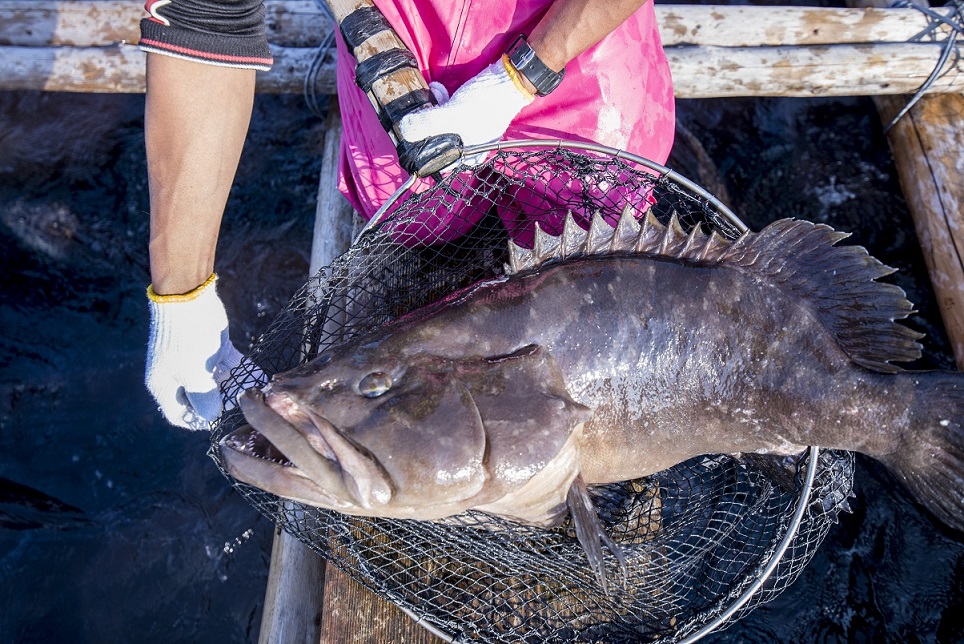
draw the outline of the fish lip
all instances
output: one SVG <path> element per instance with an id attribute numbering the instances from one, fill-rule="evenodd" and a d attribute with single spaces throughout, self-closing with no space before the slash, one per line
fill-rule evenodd
<path id="1" fill-rule="evenodd" d="M 290 422 L 286 416 L 278 413 L 267 404 L 264 392 L 257 389 L 248 389 L 238 397 L 239 407 L 253 430 L 257 432 L 292 464 L 289 468 L 290 474 L 297 474 L 311 480 L 319 488 L 326 492 L 325 497 L 329 497 L 334 503 L 323 506 L 338 510 L 350 503 L 351 496 L 344 484 L 340 464 L 318 452 L 299 426 Z M 222 439 L 221 444 L 234 450 L 231 444 Z M 245 480 L 253 485 L 259 486 L 259 482 Z M 257 458 L 249 454 L 243 454 L 249 458 Z"/>
<path id="2" fill-rule="evenodd" d="M 301 433 L 306 441 L 320 453 L 340 466 L 343 484 L 353 499 L 361 508 L 368 509 L 387 504 L 395 494 L 390 478 L 375 457 L 362 449 L 343 435 L 333 423 L 313 409 L 299 404 L 299 398 L 291 392 L 273 390 L 270 386 L 266 388 L 265 401 L 267 405 Z"/>
<path id="3" fill-rule="evenodd" d="M 239 406 L 249 422 L 308 478 L 336 498 L 340 498 L 359 508 L 368 509 L 388 503 L 394 495 L 390 479 L 377 461 L 343 436 L 331 422 L 310 408 L 301 406 L 296 396 L 268 385 L 262 390 L 247 389 L 239 398 Z"/>
<path id="4" fill-rule="evenodd" d="M 275 392 L 269 384 L 263 391 L 264 395 L 263 400 L 264 404 L 272 410 L 294 429 L 298 431 L 319 454 L 338 464 L 337 456 L 321 430 L 321 426 L 334 432 L 334 426 L 323 417 L 307 409 L 302 408 L 292 396 L 283 392 Z"/>
<path id="5" fill-rule="evenodd" d="M 286 464 L 260 457 L 236 443 L 240 434 L 248 433 L 262 438 L 265 442 L 270 443 L 259 431 L 247 425 L 221 438 L 219 445 L 222 463 L 230 476 L 240 482 L 257 487 L 275 495 L 305 504 L 343 512 L 351 512 L 358 507 L 337 498 L 318 485 L 300 469 L 285 458 Z"/>

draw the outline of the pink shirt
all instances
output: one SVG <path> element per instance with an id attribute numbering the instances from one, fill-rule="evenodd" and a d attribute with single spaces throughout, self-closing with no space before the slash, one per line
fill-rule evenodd
<path id="1" fill-rule="evenodd" d="M 505 133 L 504 140 L 533 138 L 590 141 L 630 152 L 663 164 L 671 149 L 675 128 L 675 115 L 671 76 L 658 33 L 652 1 L 646 3 L 616 30 L 568 64 L 562 85 L 547 97 L 539 97 L 521 111 Z M 499 59 L 519 33 L 529 34 L 551 2 L 542 0 L 375 0 L 375 4 L 414 54 L 427 81 L 439 81 L 452 93 L 492 62 Z M 399 166 L 394 146 L 379 122 L 367 97 L 354 83 L 354 60 L 338 37 L 338 92 L 344 126 L 340 162 L 340 190 L 363 217 L 370 218 L 407 178 L 407 173 Z"/>

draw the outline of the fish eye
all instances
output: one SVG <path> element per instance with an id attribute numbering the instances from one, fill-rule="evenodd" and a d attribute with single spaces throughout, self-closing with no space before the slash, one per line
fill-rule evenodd
<path id="1" fill-rule="evenodd" d="M 384 372 L 379 371 L 368 374 L 359 381 L 358 390 L 361 395 L 370 398 L 376 398 L 388 392 L 393 383 L 390 375 Z"/>

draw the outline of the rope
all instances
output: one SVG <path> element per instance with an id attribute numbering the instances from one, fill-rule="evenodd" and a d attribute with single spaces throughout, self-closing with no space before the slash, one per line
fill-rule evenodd
<path id="1" fill-rule="evenodd" d="M 327 95 L 320 95 L 315 91 L 318 76 L 323 65 L 329 58 L 333 58 L 332 54 L 335 44 L 333 27 L 332 31 L 326 36 L 315 51 L 308 69 L 305 75 L 303 86 L 303 96 L 310 111 L 315 115 L 323 118 L 327 112 Z M 334 25 L 335 21 L 331 12 L 324 0 L 316 0 L 316 3 L 330 22 Z"/>
<path id="2" fill-rule="evenodd" d="M 885 127 L 883 131 L 886 135 L 896 124 L 921 98 L 925 94 L 940 75 L 951 54 L 955 52 L 958 38 L 964 33 L 964 0 L 950 0 L 946 5 L 953 9 L 945 16 L 927 7 L 921 6 L 909 0 L 898 0 L 890 6 L 897 8 L 913 8 L 923 13 L 930 18 L 927 28 L 911 40 L 915 42 L 923 40 L 925 36 L 932 36 L 942 25 L 950 28 L 951 32 L 948 39 L 944 42 L 940 56 L 932 72 L 918 90 L 898 113 Z"/>

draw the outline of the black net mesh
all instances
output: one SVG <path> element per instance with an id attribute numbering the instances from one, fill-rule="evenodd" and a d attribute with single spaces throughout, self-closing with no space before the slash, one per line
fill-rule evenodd
<path id="1" fill-rule="evenodd" d="M 681 641 L 709 627 L 722 627 L 775 596 L 795 580 L 812 556 L 852 491 L 853 459 L 849 452 L 819 451 L 813 485 L 804 483 L 810 455 L 779 461 L 766 457 L 703 456 L 645 478 L 592 489 L 603 525 L 627 555 L 625 576 L 613 556 L 606 560 L 608 578 L 615 580 L 608 595 L 601 591 L 569 521 L 550 531 L 527 527 L 471 511 L 442 523 L 353 517 L 288 501 L 236 481 L 237 490 L 264 514 L 368 588 L 398 604 L 456 641 Z M 567 210 L 582 224 L 596 211 L 612 221 L 627 203 L 639 216 L 649 211 L 665 223 L 675 214 L 685 229 L 698 225 L 733 239 L 743 225 L 700 189 L 665 169 L 607 149 L 516 145 L 503 148 L 479 167 L 453 172 L 438 180 L 427 177 L 391 202 L 392 212 L 341 256 L 306 282 L 226 384 L 224 395 L 233 400 L 243 383 L 281 372 L 459 288 L 503 273 L 509 237 L 524 245 L 531 242 L 533 220 L 556 233 Z M 237 409 L 225 414 L 213 429 L 211 454 L 224 471 L 216 446 L 221 437 L 245 422 Z M 775 561 L 778 548 L 790 529 L 796 530 L 784 555 Z M 765 567 L 773 560 L 777 568 L 760 584 Z M 797 506 L 806 507 L 799 524 L 792 520 Z"/>

